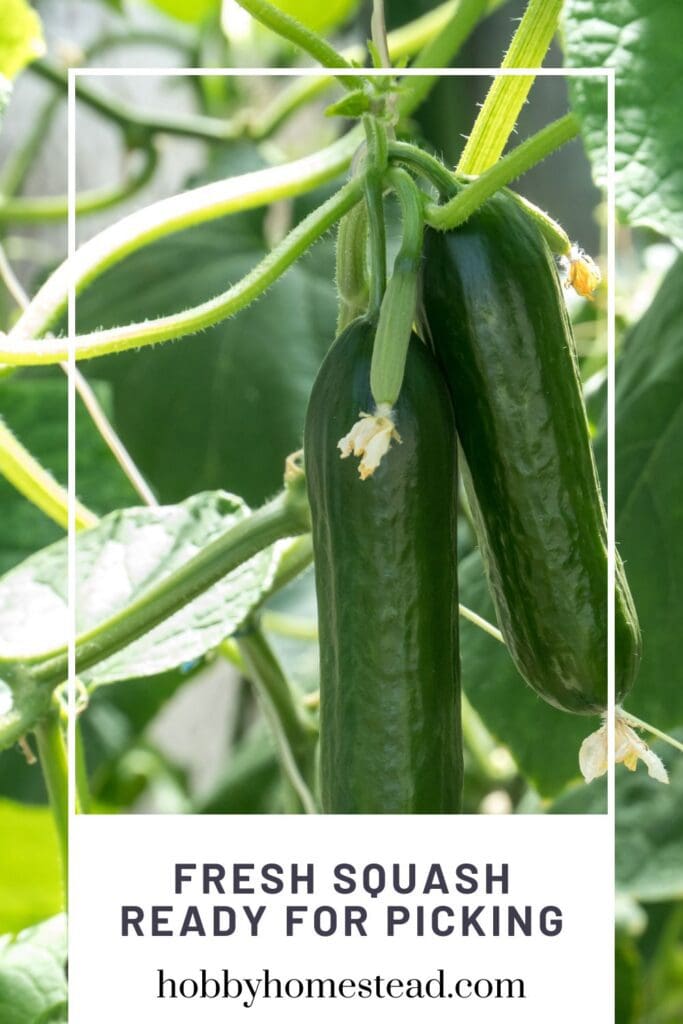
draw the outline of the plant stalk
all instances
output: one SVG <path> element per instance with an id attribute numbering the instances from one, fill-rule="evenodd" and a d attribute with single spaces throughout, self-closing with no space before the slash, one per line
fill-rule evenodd
<path id="1" fill-rule="evenodd" d="M 304 193 L 335 178 L 347 169 L 362 138 L 361 128 L 354 130 L 327 148 L 295 161 L 208 184 L 156 202 L 127 216 L 102 231 L 79 248 L 73 258 L 61 264 L 38 291 L 7 337 L 10 342 L 30 342 L 44 335 L 65 311 L 71 282 L 79 293 L 106 270 L 133 252 L 169 234 L 237 212 L 241 212 Z M 66 358 L 66 347 L 62 348 L 62 358 Z"/>
<path id="2" fill-rule="evenodd" d="M 462 153 L 457 169 L 460 174 L 480 174 L 495 164 L 503 152 L 516 124 L 518 117 L 536 76 L 503 76 L 496 77 L 478 114 L 471 134 Z M 515 33 L 508 51 L 501 65 L 501 69 L 534 68 L 541 66 L 557 29 L 563 0 L 531 0 Z"/>
<path id="3" fill-rule="evenodd" d="M 350 182 L 305 218 L 245 277 L 226 291 L 208 301 L 177 314 L 79 336 L 72 341 L 76 360 L 83 360 L 140 348 L 193 334 L 224 321 L 246 307 L 264 292 L 322 235 L 359 201 L 363 184 L 357 179 Z M 10 365 L 51 365 L 67 360 L 69 351 L 67 339 L 47 339 L 30 344 L 24 341 L 14 342 L 10 333 L 6 341 L 0 341 L 0 361 Z"/>
<path id="4" fill-rule="evenodd" d="M 237 0 L 238 4 L 258 21 L 270 29 L 282 38 L 287 40 L 312 57 L 324 67 L 351 69 L 351 63 L 320 36 L 292 17 L 265 0 Z M 358 86 L 359 80 L 341 76 L 338 80 L 346 87 L 352 89 Z"/>
<path id="5" fill-rule="evenodd" d="M 76 216 L 82 216 L 103 211 L 124 201 L 138 192 L 151 180 L 158 162 L 157 149 L 149 145 L 144 151 L 144 158 L 141 167 L 124 182 L 116 186 L 95 189 L 81 193 L 77 196 L 75 206 Z M 66 220 L 68 209 L 68 196 L 26 197 L 13 198 L 0 194 L 0 222 L 25 223 L 35 223 Z"/>
<path id="6" fill-rule="evenodd" d="M 280 539 L 306 532 L 310 529 L 307 503 L 303 496 L 288 487 L 271 501 L 234 526 L 125 608 L 77 638 L 75 644 L 76 670 L 79 675 L 133 642 L 182 608 L 240 565 Z M 67 678 L 69 653 L 65 647 L 35 659 L 27 659 L 26 665 L 38 683 L 52 688 Z"/>
<path id="7" fill-rule="evenodd" d="M 386 285 L 386 239 L 383 202 L 383 179 L 387 164 L 388 155 L 386 135 L 376 119 L 370 115 L 364 115 L 363 121 L 367 142 L 367 159 L 364 178 L 364 190 L 368 219 L 370 258 L 370 287 L 369 310 L 371 315 L 378 315 Z"/>
<path id="8" fill-rule="evenodd" d="M 68 769 L 66 747 L 59 708 L 55 699 L 49 712 L 35 727 L 38 755 L 48 794 L 49 801 L 58 838 L 62 871 L 65 904 L 68 900 Z"/>
<path id="9" fill-rule="evenodd" d="M 237 639 L 238 648 L 244 660 L 248 675 L 254 684 L 272 730 L 285 774 L 301 802 L 306 814 L 317 814 L 317 808 L 307 781 L 314 769 L 314 752 L 317 734 L 313 724 L 304 717 L 303 709 L 297 701 L 279 663 L 259 626 L 253 623 Z"/>
<path id="10" fill-rule="evenodd" d="M 504 156 L 493 166 L 467 185 L 452 199 L 443 205 L 427 204 L 425 215 L 427 222 L 439 230 L 447 230 L 455 227 L 467 220 L 486 200 L 502 187 L 519 177 L 554 151 L 578 135 L 580 128 L 577 116 L 570 113 L 548 125 Z"/>

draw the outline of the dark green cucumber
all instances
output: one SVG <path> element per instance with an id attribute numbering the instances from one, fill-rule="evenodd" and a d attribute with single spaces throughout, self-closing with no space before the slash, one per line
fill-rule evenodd
<path id="1" fill-rule="evenodd" d="M 607 556 L 605 515 L 593 458 L 578 372 L 573 337 L 554 260 L 536 225 L 511 197 L 499 192 L 460 228 L 445 233 L 427 232 L 423 284 L 425 310 L 436 354 L 444 369 L 456 412 L 457 430 L 466 461 L 465 476 L 479 542 L 501 629 L 517 668 L 530 685 L 550 704 L 575 713 L 597 714 L 607 707 Z M 621 562 L 617 558 L 615 607 L 616 693 L 619 702 L 632 686 L 640 660 L 640 637 L 636 614 Z"/>
<path id="2" fill-rule="evenodd" d="M 336 445 L 363 412 L 374 411 L 369 382 L 374 325 L 365 319 L 354 321 L 335 342 L 324 361 L 312 391 L 305 426 L 304 456 L 312 519 L 320 640 L 320 750 L 322 806 L 326 813 L 452 813 L 461 810 L 462 770 L 457 596 L 455 427 L 451 402 L 441 374 L 426 346 L 417 337 L 411 339 L 402 391 L 394 410 L 402 444 L 394 443 L 371 478 L 360 481 L 356 459 L 341 459 Z"/>

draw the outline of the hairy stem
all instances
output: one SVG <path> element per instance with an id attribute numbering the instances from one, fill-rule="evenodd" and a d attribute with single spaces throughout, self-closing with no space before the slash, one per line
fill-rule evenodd
<path id="1" fill-rule="evenodd" d="M 338 52 L 320 36 L 292 17 L 265 0 L 236 0 L 239 5 L 261 23 L 311 56 L 322 66 L 330 68 L 350 68 L 351 64 L 343 55 Z M 358 83 L 356 79 L 342 78 L 338 79 L 348 88 L 355 88 Z"/>
<path id="2" fill-rule="evenodd" d="M 443 198 L 451 198 L 463 185 L 455 176 L 440 160 L 416 146 L 410 143 L 398 141 L 390 141 L 388 147 L 389 159 L 398 164 L 403 164 L 433 184 Z"/>
<path id="3" fill-rule="evenodd" d="M 575 137 L 580 129 L 578 118 L 573 114 L 567 114 L 533 135 L 503 157 L 492 167 L 462 189 L 454 198 L 442 205 L 428 204 L 425 213 L 427 222 L 441 230 L 453 228 L 467 220 L 490 196 L 540 162 L 551 153 Z"/>
<path id="4" fill-rule="evenodd" d="M 292 114 L 329 89 L 335 83 L 332 77 L 306 77 L 295 81 L 284 89 L 262 112 L 251 116 L 249 120 L 249 134 L 256 139 L 266 138 L 279 128 Z M 390 59 L 393 64 L 415 55 L 432 39 L 441 35 L 462 0 L 448 0 L 427 13 L 389 33 L 387 41 Z M 368 58 L 363 46 L 358 45 L 343 49 L 342 56 L 350 63 L 362 63 Z M 487 13 L 502 5 L 507 0 L 488 0 Z"/>
<path id="5" fill-rule="evenodd" d="M 13 342 L 30 341 L 41 337 L 65 311 L 71 280 L 79 292 L 109 268 L 131 253 L 169 234 L 233 213 L 269 204 L 283 198 L 299 195 L 335 178 L 347 169 L 362 138 L 362 130 L 357 128 L 326 149 L 295 161 L 208 184 L 159 201 L 129 215 L 105 229 L 80 247 L 72 259 L 61 264 L 41 287 L 8 335 Z"/>
<path id="6" fill-rule="evenodd" d="M 195 114 L 184 115 L 168 112 L 145 113 L 137 110 L 126 103 L 89 86 L 80 76 L 76 81 L 75 90 L 77 99 L 120 128 L 131 144 L 144 145 L 155 134 L 165 134 L 201 140 L 211 143 L 230 142 L 246 134 L 243 120 L 234 121 Z M 31 62 L 27 69 L 56 85 L 66 94 L 68 87 L 68 73 L 44 59 Z"/>
<path id="7" fill-rule="evenodd" d="M 524 76 L 500 76 L 495 78 L 475 122 L 474 127 L 461 156 L 457 170 L 463 174 L 480 174 L 496 163 L 503 152 L 514 129 L 518 117 L 534 81 L 534 75 Z M 530 0 L 502 64 L 502 69 L 533 68 L 541 66 L 557 28 L 563 0 Z"/>
<path id="8" fill-rule="evenodd" d="M 242 280 L 211 300 L 177 314 L 79 336 L 73 341 L 76 360 L 81 360 L 117 353 L 187 336 L 219 323 L 243 309 L 263 293 L 322 235 L 360 200 L 363 183 L 354 179 L 305 218 Z M 68 344 L 66 339 L 50 339 L 29 343 L 23 340 L 16 342 L 10 333 L 6 341 L 0 341 L 0 362 L 15 365 L 51 365 L 68 359 Z"/>

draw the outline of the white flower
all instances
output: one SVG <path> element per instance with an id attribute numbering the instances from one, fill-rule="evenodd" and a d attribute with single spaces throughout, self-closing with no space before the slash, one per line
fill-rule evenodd
<path id="1" fill-rule="evenodd" d="M 395 428 L 391 406 L 379 405 L 374 415 L 362 412 L 359 419 L 348 433 L 337 443 L 342 458 L 346 458 L 352 454 L 361 459 L 359 466 L 359 474 L 362 480 L 372 475 L 389 449 L 393 439 L 401 444 L 401 439 Z"/>
<path id="2" fill-rule="evenodd" d="M 615 713 L 615 762 L 624 764 L 628 770 L 635 772 L 639 759 L 647 766 L 649 777 L 668 785 L 668 774 L 661 760 L 638 735 L 628 723 L 629 719 L 627 713 L 617 706 Z M 587 737 L 582 743 L 579 754 L 580 769 L 587 783 L 605 774 L 608 769 L 607 727 L 604 723 L 599 729 Z"/>

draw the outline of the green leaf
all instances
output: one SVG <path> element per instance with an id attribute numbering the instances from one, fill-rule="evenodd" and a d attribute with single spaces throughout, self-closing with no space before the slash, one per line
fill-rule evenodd
<path id="1" fill-rule="evenodd" d="M 63 899 L 59 850 L 52 815 L 46 807 L 28 807 L 6 800 L 0 800 L 0 833 L 4 837 L 0 847 L 0 934 L 7 932 L 15 933 L 59 912 L 63 906 Z M 36 764 L 33 771 L 40 774 L 40 769 Z"/>
<path id="2" fill-rule="evenodd" d="M 77 545 L 77 632 L 85 632 L 124 609 L 153 585 L 170 574 L 204 546 L 249 514 L 241 499 L 223 492 L 198 494 L 177 506 L 126 509 L 107 516 L 94 528 L 79 534 Z M 150 632 L 82 675 L 85 681 L 97 684 L 157 674 L 199 657 L 235 630 L 260 596 L 270 577 L 274 555 L 270 549 L 254 557 Z M 31 657 L 65 645 L 67 638 L 67 541 L 60 541 L 26 560 L 0 580 L 0 641 L 5 658 Z M 36 616 L 41 624 L 36 630 Z"/>
<path id="3" fill-rule="evenodd" d="M 0 22 L 0 75 L 12 80 L 28 63 L 45 53 L 45 45 L 40 18 L 33 8 L 24 0 L 3 0 Z"/>
<path id="4" fill-rule="evenodd" d="M 656 751 L 668 764 L 671 784 L 666 786 L 651 780 L 641 765 L 633 775 L 618 768 L 616 795 L 617 802 L 616 843 L 617 856 L 616 869 L 617 889 L 634 899 L 646 902 L 664 901 L 683 897 L 683 808 L 680 795 L 683 787 L 683 757 L 662 744 L 657 744 Z"/>
<path id="5" fill-rule="evenodd" d="M 683 147 L 683 119 L 680 114 L 683 103 L 683 5 L 676 0 L 566 0 L 564 29 L 566 64 L 572 67 L 616 68 L 616 196 L 619 212 L 629 224 L 650 226 L 683 246 L 683 166 L 679 157 Z M 571 79 L 572 103 L 582 119 L 584 137 L 597 182 L 604 185 L 606 174 L 606 88 L 605 79 Z"/>
<path id="6" fill-rule="evenodd" d="M 260 504 L 280 486 L 285 457 L 300 447 L 306 403 L 318 366 L 334 337 L 336 318 L 332 240 L 321 242 L 260 300 L 231 320 L 181 342 L 99 360 L 92 373 L 113 383 L 115 424 L 134 459 L 164 502 L 175 502 L 201 490 L 227 488 L 253 505 Z M 79 330 L 88 330 L 175 312 L 213 296 L 248 272 L 266 253 L 261 211 L 229 217 L 145 247 L 105 275 L 78 300 Z"/>
<path id="7" fill-rule="evenodd" d="M 469 622 L 461 619 L 461 639 L 462 679 L 468 697 L 489 731 L 509 749 L 523 775 L 533 784 L 542 796 L 553 797 L 579 775 L 578 754 L 581 741 L 597 726 L 594 718 L 566 714 L 545 704 L 524 681 L 515 668 L 507 651 L 502 644 Z M 479 554 L 476 550 L 461 561 L 459 569 L 460 601 L 492 623 L 496 621 Z"/>
<path id="8" fill-rule="evenodd" d="M 66 1024 L 67 986 L 65 966 L 67 950 L 66 919 L 62 914 L 15 936 L 7 936 L 0 939 L 0 1020 L 6 1024 Z"/>
<path id="9" fill-rule="evenodd" d="M 634 714 L 665 730 L 683 724 L 683 663 L 680 657 L 680 632 L 683 603 L 683 475 L 680 470 L 683 447 L 683 257 L 679 259 L 668 274 L 648 311 L 626 338 L 617 366 L 616 401 L 616 523 L 617 539 L 637 608 L 643 635 L 643 663 L 633 691 L 624 703 Z M 606 435 L 604 421 L 596 445 L 596 454 L 603 473 L 606 462 Z"/>
<path id="10" fill-rule="evenodd" d="M 339 116 L 347 118 L 359 117 L 370 109 L 370 98 L 364 90 L 360 89 L 349 93 L 336 102 L 329 105 L 325 111 L 326 116 Z"/>

